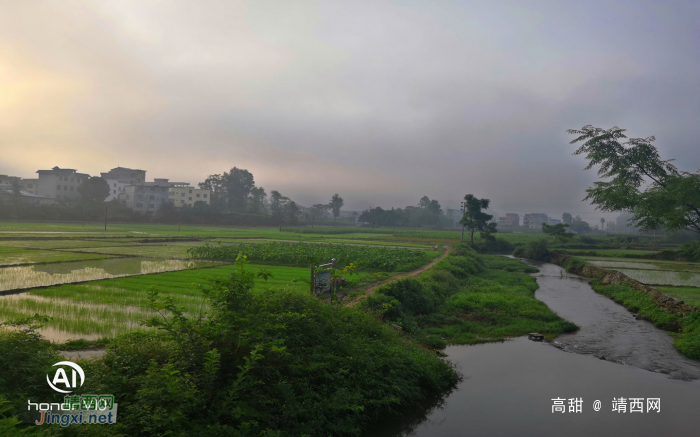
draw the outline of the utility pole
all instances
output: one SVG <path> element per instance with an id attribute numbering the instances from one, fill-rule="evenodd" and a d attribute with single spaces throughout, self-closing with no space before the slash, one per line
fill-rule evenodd
<path id="1" fill-rule="evenodd" d="M 107 218 L 108 208 L 109 207 L 105 206 L 105 210 L 104 225 L 104 230 L 107 231 Z"/>
<path id="2" fill-rule="evenodd" d="M 462 224 L 461 233 L 461 242 L 464 242 L 464 232 L 465 228 L 464 224 Z M 465 209 L 465 203 L 463 200 L 461 203 L 461 211 L 464 217 Z"/>
<path id="3" fill-rule="evenodd" d="M 183 206 L 180 206 L 179 209 L 179 213 L 178 218 L 179 216 L 178 223 L 178 234 L 180 231 L 181 227 L 182 209 Z"/>

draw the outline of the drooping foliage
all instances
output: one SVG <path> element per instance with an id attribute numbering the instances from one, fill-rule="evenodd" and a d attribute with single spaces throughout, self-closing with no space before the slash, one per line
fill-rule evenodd
<path id="1" fill-rule="evenodd" d="M 583 200 L 589 200 L 603 211 L 630 211 L 633 215 L 633 222 L 642 229 L 649 230 L 664 228 L 670 230 L 686 229 L 700 233 L 700 173 L 691 173 L 679 170 L 672 164 L 672 160 L 662 160 L 656 147 L 652 145 L 656 137 L 638 138 L 629 138 L 624 134 L 625 130 L 616 126 L 607 130 L 587 125 L 579 130 L 573 129 L 568 130 L 568 134 L 579 135 L 571 143 L 583 143 L 573 154 L 584 154 L 589 162 L 587 170 L 599 165 L 598 175 L 607 180 L 595 182 L 593 187 L 587 189 L 587 197 Z"/>

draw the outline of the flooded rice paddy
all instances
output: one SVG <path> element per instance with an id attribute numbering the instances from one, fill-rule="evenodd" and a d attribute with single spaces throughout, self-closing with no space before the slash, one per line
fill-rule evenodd
<path id="1" fill-rule="evenodd" d="M 588 261 L 592 264 L 601 267 L 608 268 L 616 270 L 622 268 L 638 269 L 647 270 L 659 270 L 659 267 L 654 264 L 650 263 L 638 262 L 616 261 L 605 261 L 596 260 L 592 261 Z"/>
<path id="2" fill-rule="evenodd" d="M 664 285 L 683 286 L 700 287 L 700 273 L 679 271 L 669 271 L 661 270 L 653 271 L 637 269 L 615 269 L 618 271 L 640 282 L 651 285 Z"/>
<path id="3" fill-rule="evenodd" d="M 95 260 L 40 264 L 0 268 L 0 292 L 26 289 L 38 287 L 127 276 L 139 275 L 205 267 L 215 263 L 186 260 L 161 259 L 131 257 L 127 258 L 114 258 Z"/>

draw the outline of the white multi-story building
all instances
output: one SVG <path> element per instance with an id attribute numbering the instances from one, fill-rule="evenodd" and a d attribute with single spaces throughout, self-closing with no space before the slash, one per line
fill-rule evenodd
<path id="1" fill-rule="evenodd" d="M 498 217 L 498 225 L 502 227 L 507 227 L 514 228 L 519 227 L 519 218 L 518 214 L 512 213 L 508 213 L 504 216 Z"/>
<path id="2" fill-rule="evenodd" d="M 192 207 L 197 202 L 203 202 L 208 205 L 210 204 L 210 190 L 206 189 L 201 189 L 192 187 L 187 184 L 182 185 L 175 185 L 169 189 L 169 200 L 177 207 L 185 206 L 186 205 Z"/>
<path id="3" fill-rule="evenodd" d="M 169 188 L 177 186 L 188 186 L 188 183 L 180 182 L 169 182 L 169 180 L 164 178 L 157 178 L 152 182 L 145 182 L 140 185 L 127 185 L 118 195 L 118 199 L 127 206 L 135 211 L 144 212 L 155 212 L 164 204 L 170 201 Z"/>
<path id="4" fill-rule="evenodd" d="M 33 194 L 38 194 L 38 180 L 39 179 L 36 178 L 32 179 L 24 179 L 20 180 L 20 188 L 24 191 Z"/>
<path id="5" fill-rule="evenodd" d="M 50 170 L 37 170 L 38 175 L 39 173 L 37 194 L 43 197 L 54 198 L 58 200 L 65 199 L 79 199 L 80 195 L 77 189 L 90 177 L 88 174 L 79 173 L 74 169 L 63 169 L 55 167 Z"/>
<path id="6" fill-rule="evenodd" d="M 129 185 L 141 185 L 145 183 L 146 171 L 138 169 L 133 169 L 121 167 L 116 167 L 105 173 L 101 173 L 101 177 L 107 182 L 110 188 L 110 195 L 104 200 L 107 202 L 119 198 L 119 194 Z"/>
<path id="7" fill-rule="evenodd" d="M 542 224 L 545 223 L 545 224 L 549 223 L 549 218 L 547 214 L 541 213 L 533 213 L 529 214 L 524 214 L 523 227 L 530 230 L 542 230 Z"/>

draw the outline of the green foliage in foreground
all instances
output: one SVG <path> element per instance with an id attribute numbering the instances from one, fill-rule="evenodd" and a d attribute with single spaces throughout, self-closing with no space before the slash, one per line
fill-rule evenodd
<path id="1" fill-rule="evenodd" d="M 364 300 L 362 305 L 368 309 L 379 312 L 384 320 L 398 324 L 407 332 L 428 346 L 438 348 L 445 343 L 469 344 L 503 340 L 505 337 L 521 335 L 536 331 L 551 337 L 578 329 L 575 325 L 562 319 L 554 313 L 542 302 L 535 299 L 534 295 L 537 285 L 533 277 L 523 274 L 537 271 L 520 261 L 497 256 L 477 255 L 470 249 L 462 244 L 456 251 L 419 278 L 397 281 L 379 289 L 375 294 Z"/>
<path id="2" fill-rule="evenodd" d="M 61 358 L 48 341 L 42 339 L 32 331 L 13 331 L 0 327 L 0 432 L 14 427 L 11 417 L 16 416 L 24 419 L 27 412 L 27 399 L 40 399 L 44 402 L 49 402 L 55 398 L 56 393 L 52 391 L 46 382 L 45 376 L 53 364 L 61 360 Z M 6 404 L 2 405 L 2 398 L 8 400 Z M 0 435 L 16 435 L 11 433 L 5 434 Z"/>
<path id="3" fill-rule="evenodd" d="M 356 246 L 337 244 L 316 244 L 270 242 L 253 245 L 237 244 L 222 246 L 213 246 L 207 245 L 188 249 L 188 253 L 195 259 L 225 261 L 234 261 L 239 254 L 243 254 L 249 261 L 270 264 L 277 264 L 301 267 L 307 267 L 313 264 L 327 263 L 333 258 L 337 259 L 337 267 L 341 268 L 353 263 L 359 266 L 359 270 L 382 271 L 390 272 L 395 271 L 409 271 L 417 268 L 428 262 L 430 258 L 428 252 L 420 250 Z"/>
<path id="4" fill-rule="evenodd" d="M 657 254 L 654 258 L 660 259 L 679 260 L 694 262 L 700 261 L 700 240 L 696 240 L 694 241 L 682 244 L 678 250 L 670 250 L 672 249 L 665 250 Z"/>
<path id="5" fill-rule="evenodd" d="M 205 317 L 187 316 L 167 299 L 159 300 L 154 296 L 155 308 L 172 313 L 171 317 L 154 316 L 149 324 L 162 330 L 163 334 L 137 333 L 121 337 L 111 345 L 103 358 L 87 365 L 86 372 L 93 376 L 83 388 L 84 393 L 117 393 L 120 409 L 119 424 L 109 428 L 109 432 L 138 436 L 163 435 L 276 435 L 280 432 L 291 435 L 359 435 L 364 425 L 382 415 L 406 406 L 417 405 L 429 395 L 442 393 L 458 382 L 458 376 L 447 362 L 412 344 L 368 314 L 349 308 L 332 306 L 303 293 L 289 292 L 252 292 L 254 273 L 246 271 L 241 262 L 241 269 L 228 280 L 217 281 L 206 292 L 211 312 Z"/>

